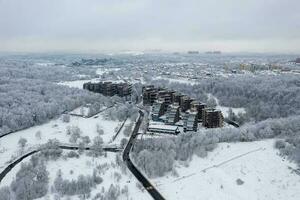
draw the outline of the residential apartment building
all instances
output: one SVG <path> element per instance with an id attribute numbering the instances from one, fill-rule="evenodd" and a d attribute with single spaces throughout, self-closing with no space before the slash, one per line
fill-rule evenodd
<path id="1" fill-rule="evenodd" d="M 207 128 L 215 128 L 222 127 L 224 119 L 221 111 L 211 108 L 207 108 L 203 110 L 202 125 Z"/>

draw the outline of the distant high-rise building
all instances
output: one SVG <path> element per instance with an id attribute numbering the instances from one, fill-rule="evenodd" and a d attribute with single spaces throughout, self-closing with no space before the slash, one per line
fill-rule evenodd
<path id="1" fill-rule="evenodd" d="M 105 96 L 112 96 L 117 95 L 121 97 L 126 97 L 131 95 L 132 91 L 132 85 L 127 83 L 121 83 L 103 82 L 94 83 L 90 82 L 88 82 L 83 84 L 83 89 L 85 89 L 94 92 L 103 94 Z"/>

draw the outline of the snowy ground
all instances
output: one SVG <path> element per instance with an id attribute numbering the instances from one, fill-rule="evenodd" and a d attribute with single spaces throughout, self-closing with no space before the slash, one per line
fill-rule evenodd
<path id="1" fill-rule="evenodd" d="M 62 85 L 63 85 L 76 88 L 83 89 L 83 84 L 87 82 L 97 82 L 101 81 L 101 78 L 93 78 L 95 79 L 85 80 L 80 80 L 70 81 L 60 82 L 57 84 Z M 93 67 L 97 67 L 96 74 L 98 74 L 100 76 L 105 75 L 103 74 L 113 71 L 117 71 L 121 69 L 119 68 L 114 68 L 108 69 L 102 68 L 98 68 L 100 66 L 90 66 Z"/>
<path id="2" fill-rule="evenodd" d="M 85 106 L 80 106 L 82 107 L 79 107 L 68 113 L 71 114 L 79 115 L 86 116 L 87 117 L 89 113 L 89 107 Z"/>
<path id="3" fill-rule="evenodd" d="M 195 156 L 187 168 L 180 165 L 176 167 L 179 177 L 166 176 L 162 178 L 151 179 L 166 199 L 192 199 L 196 200 L 198 199 L 217 200 L 221 199 L 228 200 L 255 200 L 253 199 L 268 200 L 272 199 L 281 200 L 296 200 L 300 199 L 300 176 L 292 172 L 291 168 L 296 170 L 296 165 L 284 159 L 278 155 L 278 151 L 273 148 L 274 139 L 247 143 L 221 143 L 214 151 L 209 154 L 207 158 L 202 159 Z M 237 178 L 245 182 L 241 186 L 236 183 Z"/>
<path id="4" fill-rule="evenodd" d="M 11 159 L 12 156 L 16 156 L 20 154 L 18 146 L 18 142 L 21 137 L 27 139 L 28 142 L 26 148 L 46 143 L 50 139 L 56 139 L 62 143 L 70 143 L 69 140 L 70 136 L 67 135 L 66 132 L 68 126 L 75 126 L 79 127 L 82 132 L 81 136 L 89 136 L 91 140 L 96 136 L 98 136 L 96 125 L 98 124 L 103 130 L 104 134 L 100 136 L 103 138 L 105 144 L 111 143 L 112 138 L 115 134 L 115 129 L 121 125 L 123 121 L 116 121 L 106 120 L 104 116 L 105 112 L 104 113 L 98 114 L 96 118 L 85 118 L 73 116 L 70 117 L 70 123 L 63 123 L 61 117 L 57 119 L 52 120 L 42 125 L 36 126 L 20 131 L 11 134 L 4 137 L 0 139 L 1 146 L 6 148 L 1 149 L 0 158 L 0 170 L 7 166 L 7 162 Z M 121 132 L 113 144 L 119 144 L 119 143 L 123 136 L 123 133 Z M 36 137 L 36 134 L 39 130 L 41 133 L 41 138 Z M 126 125 L 130 123 L 130 120 L 127 120 Z"/>
<path id="5" fill-rule="evenodd" d="M 54 195 L 51 191 L 51 186 L 52 186 L 58 171 L 60 169 L 62 173 L 62 178 L 70 180 L 76 180 L 79 175 L 92 175 L 95 168 L 100 165 L 107 164 L 107 168 L 103 170 L 103 173 L 99 174 L 104 181 L 95 188 L 92 188 L 91 197 L 90 199 L 98 193 L 102 193 L 101 192 L 103 186 L 106 192 L 112 184 L 119 185 L 121 190 L 124 186 L 128 186 L 129 195 L 130 199 L 134 199 L 138 200 L 142 199 L 149 200 L 151 199 L 150 195 L 145 191 L 143 191 L 137 187 L 137 181 L 135 177 L 126 169 L 126 174 L 122 173 L 121 168 L 116 165 L 115 159 L 116 153 L 107 153 L 106 157 L 103 156 L 98 158 L 89 157 L 84 154 L 77 158 L 69 158 L 65 160 L 62 157 L 55 161 L 47 161 L 46 166 L 49 173 L 49 189 L 47 195 L 40 199 L 45 199 L 54 200 Z M 2 181 L 0 186 L 10 185 L 10 184 L 14 179 L 17 172 L 20 168 L 21 164 L 18 164 Z M 117 173 L 121 174 L 121 179 L 118 181 L 114 174 Z M 125 195 L 121 195 L 119 199 L 128 199 Z M 76 196 L 71 196 L 71 199 L 75 200 L 80 199 Z M 30 157 L 23 161 L 21 162 L 26 162 L 30 160 Z M 69 151 L 63 151 L 66 153 Z M 61 199 L 65 199 L 66 197 Z"/>
<path id="6" fill-rule="evenodd" d="M 106 113 L 100 113 L 97 118 L 85 118 L 73 116 L 72 115 L 69 123 L 63 123 L 61 117 L 50 121 L 42 125 L 29 128 L 25 130 L 19 131 L 7 136 L 1 138 L 1 146 L 5 146 L 5 149 L 1 149 L 0 158 L 0 170 L 2 171 L 8 164 L 12 155 L 16 156 L 20 156 L 22 153 L 18 147 L 18 142 L 21 137 L 26 138 L 28 141 L 26 148 L 28 148 L 45 143 L 50 139 L 57 139 L 63 143 L 69 143 L 69 137 L 66 133 L 67 126 L 71 126 L 74 125 L 79 127 L 82 132 L 82 136 L 89 136 L 91 139 L 99 135 L 96 131 L 96 123 L 104 130 L 104 134 L 101 136 L 106 144 L 115 144 L 119 145 L 122 138 L 124 138 L 123 128 L 113 143 L 110 143 L 112 138 L 115 134 L 114 130 L 124 122 L 106 120 L 104 116 Z M 93 170 L 97 165 L 107 163 L 108 167 L 101 176 L 104 181 L 97 188 L 92 190 L 92 196 L 101 191 L 102 187 L 107 191 L 111 184 L 119 184 L 121 189 L 126 185 L 128 186 L 130 199 L 152 199 L 146 191 L 142 191 L 136 186 L 137 182 L 134 176 L 129 171 L 124 175 L 118 166 L 117 168 L 115 159 L 116 153 L 112 153 L 108 152 L 106 157 L 103 156 L 98 158 L 89 157 L 84 154 L 78 159 L 76 158 L 68 158 L 67 160 L 60 158 L 56 161 L 48 161 L 46 165 L 50 175 L 50 186 L 55 178 L 58 170 L 61 169 L 63 174 L 63 178 L 70 179 L 77 179 L 78 175 L 82 174 L 85 175 L 92 175 Z M 19 164 L 14 168 L 13 168 L 1 182 L 0 187 L 7 185 L 10 185 L 21 165 Z M 117 181 L 113 174 L 116 172 L 122 175 L 121 181 Z M 35 136 L 37 131 L 41 131 L 41 140 Z M 133 122 L 129 119 L 125 122 L 125 126 Z M 55 198 L 50 192 L 48 198 L 51 200 Z M 30 160 L 29 156 L 21 162 L 26 162 Z M 128 199 L 124 194 L 120 199 Z M 76 197 L 72 197 L 72 199 L 79 199 Z M 67 153 L 66 149 L 64 152 Z"/>
<path id="7" fill-rule="evenodd" d="M 82 80 L 70 81 L 60 82 L 57 84 L 62 85 L 63 85 L 75 88 L 83 89 L 83 84 L 87 82 L 96 82 L 101 80 L 99 79 L 93 79 L 89 80 Z"/>
<path id="8" fill-rule="evenodd" d="M 188 84 L 192 85 L 197 84 L 197 81 L 188 79 L 186 78 L 179 77 L 173 78 L 168 78 L 160 76 L 156 76 L 158 77 L 153 77 L 154 80 L 167 80 L 171 82 L 176 83 L 174 82 Z"/>

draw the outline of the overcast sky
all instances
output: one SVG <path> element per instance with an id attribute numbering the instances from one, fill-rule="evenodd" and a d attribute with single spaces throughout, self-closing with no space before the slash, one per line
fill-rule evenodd
<path id="1" fill-rule="evenodd" d="M 300 53 L 300 0 L 0 0 L 0 51 L 23 51 L 27 52 L 46 51 L 57 51 L 104 52 L 130 50 L 137 51 L 158 49 L 170 51 L 200 50 L 198 51 L 219 50 L 226 52 L 238 52 L 242 51 L 257 52 L 279 52 Z"/>

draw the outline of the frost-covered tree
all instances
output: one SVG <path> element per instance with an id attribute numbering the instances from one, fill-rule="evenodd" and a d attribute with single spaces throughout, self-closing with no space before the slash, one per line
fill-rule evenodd
<path id="1" fill-rule="evenodd" d="M 89 92 L 85 90 L 75 89 L 45 81 L 33 79 L 32 78 L 28 79 L 8 78 L 3 75 L 0 67 L 0 91 L 1 89 L 0 98 L 0 134 L 29 127 L 46 122 L 48 120 L 60 115 L 66 111 L 70 111 L 78 107 L 87 103 L 99 102 L 103 102 L 107 101 L 107 97 L 103 97 L 102 95 Z M 18 101 L 15 101 L 17 97 Z"/>
<path id="2" fill-rule="evenodd" d="M 47 140 L 49 141 L 45 144 L 41 146 L 41 154 L 44 158 L 48 159 L 52 159 L 55 160 L 59 158 L 62 154 L 63 150 L 60 148 L 59 147 L 59 141 L 54 139 L 55 140 Z"/>
<path id="3" fill-rule="evenodd" d="M 92 177 L 88 175 L 86 176 L 80 175 L 78 176 L 77 180 L 69 180 L 63 179 L 63 175 L 61 171 L 62 170 L 59 170 L 53 184 L 54 191 L 62 196 L 67 195 L 78 195 L 82 198 L 85 199 L 90 196 L 91 189 L 102 182 L 102 178 L 96 174 L 95 170 Z"/>
<path id="4" fill-rule="evenodd" d="M 122 138 L 120 144 L 121 148 L 125 148 L 125 147 L 128 142 L 129 141 L 125 138 Z"/>
<path id="5" fill-rule="evenodd" d="M 100 136 L 104 134 L 104 131 L 102 127 L 98 124 L 96 124 L 96 130 L 97 132 Z"/>
<path id="6" fill-rule="evenodd" d="M 130 125 L 125 125 L 123 132 L 124 135 L 128 137 L 128 135 L 129 137 L 132 131 L 133 123 L 128 124 Z"/>
<path id="7" fill-rule="evenodd" d="M 35 135 L 36 139 L 41 140 L 42 134 L 42 132 L 41 131 L 37 131 Z"/>
<path id="8" fill-rule="evenodd" d="M 110 200 L 117 200 L 120 195 L 120 189 L 119 185 L 115 185 L 111 184 L 108 190 L 105 194 L 105 196 L 104 194 L 105 199 Z"/>
<path id="9" fill-rule="evenodd" d="M 18 142 L 19 147 L 22 149 L 24 149 L 27 143 L 27 139 L 21 137 Z"/>
<path id="10" fill-rule="evenodd" d="M 15 195 L 16 199 L 25 200 L 30 200 L 43 197 L 43 196 L 47 194 L 48 188 L 49 179 L 45 164 L 41 161 L 36 162 L 36 159 L 35 159 L 28 162 L 30 163 L 25 163 L 21 165 L 21 169 L 17 172 L 16 177 L 16 178 L 11 184 L 11 188 Z"/>
<path id="11" fill-rule="evenodd" d="M 70 121 L 70 115 L 66 114 L 65 113 L 62 117 L 62 121 L 66 123 L 69 123 Z"/>
<path id="12" fill-rule="evenodd" d="M 80 137 L 82 133 L 82 132 L 78 126 L 68 126 L 67 129 L 66 134 L 69 135 L 70 135 L 70 137 L 69 141 L 72 143 L 76 143 L 77 141 Z"/>
<path id="13" fill-rule="evenodd" d="M 93 156 L 99 156 L 103 155 L 103 142 L 104 144 L 102 137 L 98 136 L 97 136 L 93 139 L 93 143 L 91 147 L 92 149 L 92 151 L 91 152 Z"/>

